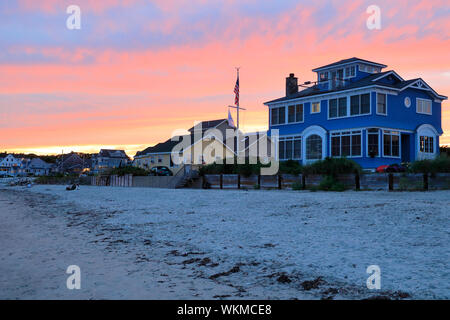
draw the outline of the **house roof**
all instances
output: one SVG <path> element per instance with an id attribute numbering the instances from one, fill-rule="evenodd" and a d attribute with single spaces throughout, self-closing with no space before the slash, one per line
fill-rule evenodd
<path id="1" fill-rule="evenodd" d="M 217 126 L 226 121 L 228 120 L 226 119 L 219 119 L 215 120 L 203 121 L 201 123 L 202 131 L 203 131 L 217 127 Z M 200 125 L 200 124 L 195 125 L 197 126 L 192 127 L 187 131 L 192 132 L 193 132 L 196 127 Z"/>
<path id="2" fill-rule="evenodd" d="M 330 90 L 322 90 L 317 84 L 305 89 L 298 92 L 298 93 L 287 96 L 266 102 L 263 104 L 268 104 L 306 97 L 326 94 L 335 92 L 337 93 L 343 91 L 352 89 L 356 89 L 378 85 L 396 90 L 401 90 L 411 84 L 419 80 L 421 80 L 425 83 L 422 79 L 418 78 L 404 81 L 397 79 L 398 81 L 392 84 L 381 82 L 383 75 L 387 75 L 388 73 L 392 73 L 392 70 L 387 71 L 369 75 L 359 80 L 345 84 L 344 86 Z M 432 92 L 437 98 L 446 99 L 447 97 L 439 95 L 433 89 Z"/>
<path id="3" fill-rule="evenodd" d="M 46 162 L 39 158 L 34 158 L 28 163 L 28 167 L 33 168 L 48 168 L 52 167 L 52 165 Z"/>
<path id="4" fill-rule="evenodd" d="M 341 60 L 333 63 L 316 68 L 311 71 L 315 71 L 314 72 L 333 67 L 341 65 L 346 64 L 357 62 L 360 62 L 369 64 L 376 65 L 383 68 L 387 67 L 387 65 L 382 64 L 375 62 L 363 59 L 362 59 L 355 57 L 351 57 L 353 58 L 345 59 Z"/>
<path id="5" fill-rule="evenodd" d="M 172 138 L 165 141 L 166 142 L 156 144 L 155 146 L 149 147 L 145 149 L 142 151 L 138 151 L 135 156 L 145 155 L 148 154 L 163 153 L 167 153 L 172 152 L 173 148 L 178 144 L 185 139 L 190 139 L 191 143 L 190 145 L 191 145 L 196 142 L 202 138 L 202 136 L 198 136 L 193 133 L 189 134 L 191 135 L 175 136 L 172 141 Z"/>
<path id="6" fill-rule="evenodd" d="M 98 156 L 104 157 L 115 158 L 127 158 L 128 160 L 128 157 L 125 152 L 124 150 L 105 149 L 101 149 L 99 153 L 98 152 Z"/>

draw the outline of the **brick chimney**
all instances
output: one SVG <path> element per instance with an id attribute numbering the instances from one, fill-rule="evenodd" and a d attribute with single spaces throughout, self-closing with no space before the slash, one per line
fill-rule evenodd
<path id="1" fill-rule="evenodd" d="M 291 73 L 286 79 L 286 96 L 290 96 L 298 92 L 298 78 L 294 76 L 294 73 Z"/>

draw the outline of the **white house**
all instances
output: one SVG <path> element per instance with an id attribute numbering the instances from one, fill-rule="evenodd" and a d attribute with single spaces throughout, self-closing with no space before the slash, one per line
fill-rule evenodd
<path id="1" fill-rule="evenodd" d="M 3 176 L 15 176 L 19 173 L 22 162 L 22 159 L 18 159 L 13 156 L 12 154 L 8 154 L 6 157 L 1 160 L 0 165 L 0 175 Z"/>

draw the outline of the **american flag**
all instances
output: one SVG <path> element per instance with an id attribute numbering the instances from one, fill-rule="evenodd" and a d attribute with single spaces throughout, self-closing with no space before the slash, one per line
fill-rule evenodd
<path id="1" fill-rule="evenodd" d="M 234 89 L 235 97 L 235 105 L 238 106 L 239 104 L 239 75 L 237 78 L 236 84 Z"/>

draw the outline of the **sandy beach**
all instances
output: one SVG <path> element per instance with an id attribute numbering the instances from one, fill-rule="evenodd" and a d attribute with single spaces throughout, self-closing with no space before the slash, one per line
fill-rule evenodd
<path id="1" fill-rule="evenodd" d="M 0 186 L 0 299 L 337 299 L 363 299 L 373 297 L 397 299 L 450 299 L 449 244 L 449 219 L 450 191 L 422 192 L 353 192 L 333 193 L 300 191 L 158 189 L 144 188 L 121 188 L 82 186 L 80 190 L 66 192 L 64 186 L 38 185 L 31 188 Z M 369 290 L 366 286 L 366 267 L 377 264 L 381 269 L 381 290 Z M 69 290 L 66 286 L 66 267 L 77 264 L 81 270 L 81 290 Z"/>

